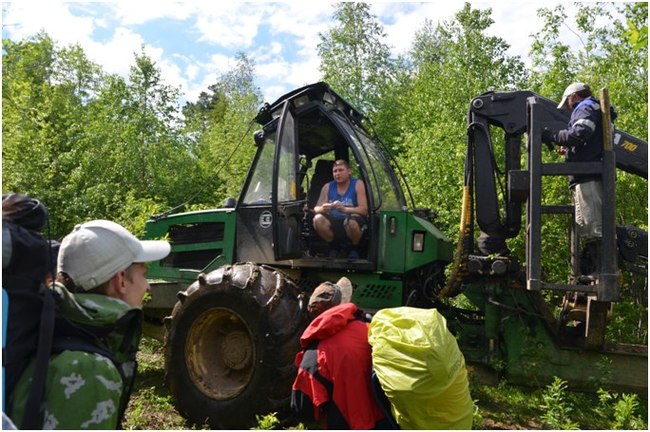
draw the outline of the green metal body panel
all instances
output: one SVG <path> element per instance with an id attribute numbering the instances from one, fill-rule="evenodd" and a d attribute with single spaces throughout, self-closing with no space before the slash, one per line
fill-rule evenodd
<path id="1" fill-rule="evenodd" d="M 315 258 L 286 261 L 286 267 L 279 267 L 308 290 L 322 281 L 338 279 L 345 272 L 355 286 L 354 300 L 359 306 L 374 310 L 402 305 L 405 298 L 405 282 L 409 273 L 433 262 L 449 262 L 452 258 L 452 245 L 442 232 L 428 221 L 407 212 L 378 212 L 379 221 L 377 271 L 360 270 L 348 271 L 349 263 L 341 262 L 337 269 L 322 270 L 312 264 Z M 209 272 L 223 265 L 232 264 L 236 261 L 236 231 L 237 215 L 234 209 L 216 209 L 173 215 L 147 223 L 145 238 L 150 239 L 172 237 L 170 230 L 178 234 L 179 227 L 190 230 L 190 239 L 186 234 L 181 240 L 170 238 L 172 246 L 171 256 L 160 262 L 151 263 L 148 273 L 152 282 L 151 297 L 145 308 L 148 315 L 163 316 L 172 309 L 176 301 L 176 294 L 194 282 L 200 272 Z M 413 236 L 415 232 L 424 234 L 424 250 L 415 253 L 411 248 Z M 217 231 L 219 235 L 210 237 L 209 231 L 199 228 L 210 224 L 221 224 L 223 228 Z M 179 262 L 187 264 L 186 267 L 178 266 Z"/>
<path id="2" fill-rule="evenodd" d="M 190 283 L 194 281 L 199 271 L 208 272 L 226 264 L 232 263 L 235 255 L 235 238 L 236 214 L 233 209 L 213 209 L 209 210 L 183 213 L 168 216 L 162 219 L 147 222 L 145 230 L 144 239 L 156 239 L 165 238 L 173 227 L 196 227 L 196 236 L 185 241 L 171 241 L 171 253 L 167 259 L 157 262 L 152 262 L 149 266 L 148 274 L 151 279 L 161 279 L 169 281 L 184 281 Z M 222 227 L 218 236 L 201 235 L 199 225 L 214 224 Z M 199 268 L 178 266 L 176 262 L 186 263 L 190 262 L 206 264 Z"/>
<path id="3" fill-rule="evenodd" d="M 647 346 L 608 343 L 600 350 L 582 349 L 568 343 L 562 344 L 563 338 L 557 333 L 555 321 L 538 293 L 504 286 L 504 281 L 486 279 L 485 283 L 469 285 L 464 293 L 485 315 L 482 321 L 470 323 L 460 320 L 449 320 L 450 327 L 458 334 L 459 344 L 467 362 L 487 366 L 513 383 L 530 386 L 543 386 L 553 381 L 554 376 L 561 377 L 576 389 L 594 391 L 601 387 L 644 394 L 647 390 L 648 367 Z"/>
<path id="4" fill-rule="evenodd" d="M 379 212 L 379 245 L 377 265 L 379 271 L 402 274 L 437 261 L 450 262 L 453 257 L 453 250 L 452 245 L 445 235 L 430 222 L 408 212 Z M 415 252 L 412 248 L 414 233 L 424 233 L 424 249 L 420 252 Z"/>
<path id="5" fill-rule="evenodd" d="M 383 308 L 403 306 L 404 294 L 404 283 L 402 277 L 395 277 L 389 280 L 383 275 L 379 273 L 344 272 L 320 271 L 315 272 L 297 271 L 297 273 L 288 272 L 288 274 L 295 278 L 300 278 L 301 284 L 314 287 L 319 283 L 323 281 L 336 281 L 343 276 L 347 277 L 353 284 L 353 291 L 352 302 L 369 312 L 375 311 Z"/>

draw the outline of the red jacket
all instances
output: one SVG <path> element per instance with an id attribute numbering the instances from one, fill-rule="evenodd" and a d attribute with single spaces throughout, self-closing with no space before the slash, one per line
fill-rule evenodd
<path id="1" fill-rule="evenodd" d="M 304 332 L 300 340 L 303 351 L 297 354 L 295 363 L 298 368 L 298 373 L 293 385 L 292 406 L 299 409 L 301 394 L 306 395 L 313 404 L 315 416 L 318 421 L 322 411 L 325 415 L 329 429 L 372 429 L 384 416 L 374 399 L 371 390 L 370 378 L 372 366 L 371 355 L 371 348 L 368 342 L 368 323 L 361 320 L 361 311 L 352 303 L 344 303 L 326 311 L 313 320 Z"/>

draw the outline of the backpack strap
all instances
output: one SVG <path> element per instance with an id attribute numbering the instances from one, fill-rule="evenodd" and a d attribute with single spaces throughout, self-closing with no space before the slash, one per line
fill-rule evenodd
<path id="1" fill-rule="evenodd" d="M 44 406 L 43 399 L 46 379 L 48 370 L 49 360 L 53 344 L 55 309 L 54 299 L 50 290 L 43 286 L 40 288 L 44 291 L 37 350 L 33 378 L 27 399 L 21 427 L 24 429 L 41 429 L 44 412 Z"/>
<path id="2" fill-rule="evenodd" d="M 327 425 L 329 429 L 336 429 L 341 430 L 350 429 L 348 424 L 333 398 L 333 383 L 322 375 L 318 369 L 318 341 L 314 341 L 310 346 L 305 349 L 302 361 L 300 367 L 309 373 L 315 379 L 323 385 L 327 392 L 328 396 L 328 401 L 322 404 L 321 408 L 327 420 Z"/>
<path id="3" fill-rule="evenodd" d="M 124 333 L 122 343 L 119 348 L 121 354 L 127 354 L 127 360 L 133 363 L 133 371 L 130 377 L 127 377 L 121 367 L 118 368 L 123 378 L 124 386 L 124 391 L 121 403 L 118 420 L 118 428 L 121 428 L 122 423 L 135 382 L 137 374 L 138 364 L 136 359 L 141 333 L 140 310 L 131 310 L 118 320 L 117 326 L 127 329 Z"/>

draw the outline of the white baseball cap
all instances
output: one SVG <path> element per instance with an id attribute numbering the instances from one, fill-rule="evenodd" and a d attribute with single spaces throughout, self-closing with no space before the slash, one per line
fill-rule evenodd
<path id="1" fill-rule="evenodd" d="M 566 103 L 568 97 L 577 92 L 585 90 L 589 90 L 589 86 L 585 83 L 577 82 L 578 83 L 573 83 L 568 86 L 565 90 L 563 94 L 561 102 L 558 104 L 557 109 L 562 109 Z"/>
<path id="2" fill-rule="evenodd" d="M 142 263 L 159 260 L 167 256 L 171 248 L 169 243 L 165 241 L 151 240 L 140 241 L 126 229 L 117 223 L 106 220 L 94 220 L 89 222 L 75 226 L 74 230 L 63 239 L 59 251 L 57 271 L 66 273 L 78 287 L 88 290 L 92 289 L 109 280 L 121 270 L 125 269 L 134 263 Z"/>

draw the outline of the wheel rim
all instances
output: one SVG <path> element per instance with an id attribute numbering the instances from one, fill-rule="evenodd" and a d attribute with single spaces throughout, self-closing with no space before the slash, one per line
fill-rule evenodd
<path id="1" fill-rule="evenodd" d="M 241 316 L 228 308 L 213 308 L 201 314 L 191 327 L 185 347 L 185 360 L 190 377 L 196 387 L 207 396 L 211 398 L 221 400 L 234 398 L 244 390 L 250 381 L 254 371 L 255 359 L 254 339 L 251 330 Z"/>

